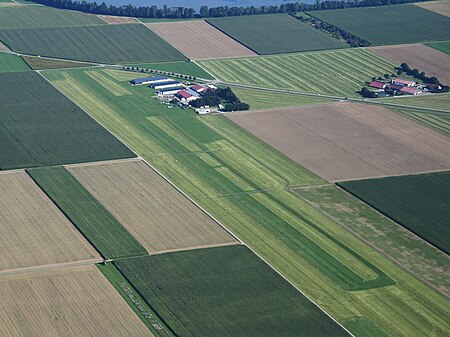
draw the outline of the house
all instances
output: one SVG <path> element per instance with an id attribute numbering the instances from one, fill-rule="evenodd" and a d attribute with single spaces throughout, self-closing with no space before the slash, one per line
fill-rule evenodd
<path id="1" fill-rule="evenodd" d="M 172 81 L 168 82 L 164 81 L 162 82 L 156 82 L 152 84 L 151 85 L 152 88 L 157 90 L 162 89 L 179 87 L 182 86 L 180 82 L 178 81 Z"/>
<path id="2" fill-rule="evenodd" d="M 207 114 L 211 112 L 211 109 L 209 108 L 204 107 L 196 109 L 196 112 L 199 114 Z"/>
<path id="3" fill-rule="evenodd" d="M 208 87 L 205 87 L 199 84 L 197 84 L 193 86 L 192 85 L 191 89 L 198 93 L 200 93 L 204 92 L 208 90 Z"/>
<path id="4" fill-rule="evenodd" d="M 434 91 L 442 89 L 443 88 L 440 85 L 436 84 L 429 83 L 431 84 L 426 84 L 426 87 L 429 91 L 434 92 Z"/>
<path id="5" fill-rule="evenodd" d="M 150 84 L 158 82 L 168 82 L 173 81 L 173 80 L 165 76 L 155 76 L 157 77 L 153 77 L 139 78 L 131 80 L 130 83 L 133 85 L 141 85 Z"/>
<path id="6" fill-rule="evenodd" d="M 180 100 L 182 103 L 186 103 L 190 102 L 199 98 L 199 97 L 193 95 L 189 93 L 184 90 L 180 90 L 176 95 Z"/>
<path id="7" fill-rule="evenodd" d="M 397 85 L 411 87 L 416 85 L 416 82 L 403 79 L 398 78 L 396 79 L 391 80 L 392 84 Z"/>
<path id="8" fill-rule="evenodd" d="M 184 91 L 185 91 L 193 96 L 198 97 L 200 97 L 200 94 L 193 90 L 189 89 L 184 89 Z"/>
<path id="9" fill-rule="evenodd" d="M 411 95 L 417 95 L 423 92 L 422 91 L 416 88 L 410 87 L 402 87 L 400 90 L 401 93 L 403 93 Z"/>
<path id="10" fill-rule="evenodd" d="M 401 85 L 392 84 L 388 86 L 390 87 L 389 88 L 394 91 L 398 91 L 404 87 Z"/>
<path id="11" fill-rule="evenodd" d="M 370 87 L 372 87 L 380 89 L 384 89 L 387 85 L 388 84 L 384 82 L 374 81 L 369 84 Z"/>
<path id="12" fill-rule="evenodd" d="M 158 94 L 163 96 L 168 95 L 174 95 L 179 91 L 184 89 L 184 86 L 178 86 L 178 87 L 162 89 L 158 91 Z"/>

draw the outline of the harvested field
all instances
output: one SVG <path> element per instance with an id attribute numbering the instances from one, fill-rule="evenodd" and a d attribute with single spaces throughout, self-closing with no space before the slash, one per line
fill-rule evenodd
<path id="1" fill-rule="evenodd" d="M 98 254 L 88 243 L 68 220 L 36 185 L 25 172 L 11 173 L 0 173 L 0 233 L 0 270 L 5 270 L 76 261 L 99 258 Z"/>
<path id="2" fill-rule="evenodd" d="M 136 19 L 135 18 L 127 17 L 114 16 L 106 15 L 97 15 L 99 18 L 103 20 L 109 24 L 128 24 L 137 23 Z"/>
<path id="3" fill-rule="evenodd" d="M 445 16 L 450 17 L 450 1 L 448 0 L 444 0 L 442 1 L 429 1 L 415 4 L 415 5 L 434 12 Z"/>
<path id="4" fill-rule="evenodd" d="M 10 49 L 7 47 L 1 42 L 0 43 L 0 51 L 3 52 L 10 52 Z"/>
<path id="5" fill-rule="evenodd" d="M 10 2 L 9 1 L 5 2 L 0 2 L 0 10 L 1 8 L 10 7 L 14 7 L 23 6 L 22 4 L 14 2 Z"/>
<path id="6" fill-rule="evenodd" d="M 450 139 L 428 128 L 416 123 L 382 107 L 345 103 L 272 111 L 228 114 L 227 117 L 310 170 L 328 181 L 348 180 L 368 177 L 374 177 L 450 169 Z"/>
<path id="7" fill-rule="evenodd" d="M 94 64 L 85 63 L 81 62 L 75 62 L 53 59 L 39 57 L 21 56 L 22 59 L 34 70 L 55 69 L 66 68 L 85 67 L 94 66 Z"/>
<path id="8" fill-rule="evenodd" d="M 152 252 L 201 246 L 237 243 L 236 240 L 201 210 L 142 161 L 131 161 L 119 163 L 79 166 L 74 166 L 67 168 L 87 190 L 109 210 L 142 245 Z"/>
<path id="9" fill-rule="evenodd" d="M 145 25 L 163 38 L 172 45 L 181 51 L 191 59 L 195 60 L 206 59 L 231 58 L 250 56 L 257 55 L 253 51 L 240 44 L 203 20 L 196 21 L 170 22 L 153 23 Z M 193 43 L 192 36 L 196 36 L 200 31 L 202 36 Z"/>
<path id="10" fill-rule="evenodd" d="M 404 45 L 384 46 L 369 48 L 380 56 L 390 60 L 398 65 L 402 63 L 407 63 L 411 69 L 417 68 L 420 72 L 425 72 L 427 76 L 436 76 L 442 83 L 447 85 L 450 84 L 450 56 L 437 50 L 421 44 L 412 44 L 410 45 Z"/>
<path id="11" fill-rule="evenodd" d="M 450 55 L 450 41 L 444 41 L 442 42 L 437 42 L 427 43 L 426 45 L 449 55 Z"/>
<path id="12" fill-rule="evenodd" d="M 17 276 L 0 277 L 0 335 L 14 337 L 18 336 L 75 337 L 93 336 L 100 337 L 115 336 L 119 337 L 140 336 L 153 336 L 147 328 L 114 288 L 95 266 L 86 266 L 57 271 L 34 273 Z"/>

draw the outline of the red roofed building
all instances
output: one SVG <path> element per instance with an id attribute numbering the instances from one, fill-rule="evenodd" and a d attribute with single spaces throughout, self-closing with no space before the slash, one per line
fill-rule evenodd
<path id="1" fill-rule="evenodd" d="M 370 88 L 371 87 L 372 87 L 380 89 L 384 89 L 387 85 L 387 83 L 376 81 L 369 83 Z"/>
<path id="2" fill-rule="evenodd" d="M 192 95 L 184 90 L 181 90 L 177 92 L 176 96 L 183 102 L 189 102 L 198 99 L 198 97 Z"/>
<path id="3" fill-rule="evenodd" d="M 196 85 L 195 85 L 192 87 L 190 88 L 198 93 L 204 92 L 205 91 L 209 89 L 207 88 L 206 88 L 198 84 Z"/>
<path id="4" fill-rule="evenodd" d="M 411 81 L 398 78 L 392 80 L 392 84 L 398 85 L 411 87 L 415 85 L 417 83 L 412 81 Z"/>
<path id="5" fill-rule="evenodd" d="M 422 91 L 416 88 L 408 87 L 402 87 L 400 90 L 401 93 L 409 94 L 410 95 L 417 95 L 421 93 L 422 93 Z"/>
<path id="6" fill-rule="evenodd" d="M 397 91 L 403 88 L 403 86 L 394 84 L 392 84 L 389 86 L 391 90 L 393 90 Z"/>

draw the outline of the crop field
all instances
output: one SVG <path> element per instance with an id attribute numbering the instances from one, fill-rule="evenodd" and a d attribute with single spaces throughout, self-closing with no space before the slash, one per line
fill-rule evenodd
<path id="1" fill-rule="evenodd" d="M 247 113 L 227 114 L 228 118 L 324 179 L 331 181 L 347 180 L 388 175 L 415 173 L 436 170 L 450 169 L 450 139 L 432 130 L 417 124 L 391 111 L 381 107 L 347 103 L 332 104 L 292 109 Z"/>
<path id="2" fill-rule="evenodd" d="M 108 258 L 126 257 L 147 254 L 146 250 L 139 243 L 117 220 L 104 206 L 100 203 L 63 167 L 45 168 L 33 169 L 26 171 L 45 193 L 71 221 L 78 229 L 100 253 L 103 257 Z"/>
<path id="3" fill-rule="evenodd" d="M 88 336 L 128 336 L 153 336 L 113 287 L 95 266 L 86 266 L 56 271 L 33 273 L 0 277 L 0 335 L 13 337 L 26 336 L 46 336 L 50 337 L 63 336 L 71 337 Z"/>
<path id="4" fill-rule="evenodd" d="M 150 69 L 163 71 L 168 72 L 172 72 L 185 75 L 193 76 L 198 78 L 209 79 L 214 79 L 212 76 L 200 67 L 194 62 L 182 61 L 176 62 L 151 63 L 137 64 L 129 64 L 131 66 Z"/>
<path id="5" fill-rule="evenodd" d="M 299 197 L 309 202 L 315 207 L 338 223 L 393 260 L 406 271 L 430 285 L 447 297 L 450 297 L 450 271 L 448 267 L 450 260 L 449 256 L 428 244 L 426 242 L 356 198 L 332 184 L 324 186 L 299 188 L 294 190 Z"/>
<path id="6" fill-rule="evenodd" d="M 383 45 L 435 41 L 450 40 L 450 18 L 419 7 L 411 4 L 403 5 L 345 9 L 309 12 L 308 14 L 321 20 L 336 26 L 361 38 L 363 38 L 375 45 Z"/>
<path id="7" fill-rule="evenodd" d="M 412 119 L 418 122 L 428 126 L 450 136 L 450 114 L 444 114 L 426 113 L 428 112 L 409 110 L 395 109 L 403 113 Z"/>
<path id="8" fill-rule="evenodd" d="M 51 69 L 70 68 L 81 67 L 85 67 L 94 66 L 92 64 L 80 62 L 62 61 L 64 60 L 51 59 L 39 57 L 21 56 L 21 57 L 31 69 L 36 70 Z"/>
<path id="9" fill-rule="evenodd" d="M 240 59 L 209 61 L 202 61 L 200 65 L 210 72 L 216 77 L 226 82 L 248 84 L 260 87 L 277 88 L 315 93 L 355 97 L 361 97 L 356 92 L 360 90 L 362 86 L 374 76 L 381 76 L 386 73 L 392 73 L 396 65 L 367 50 L 362 49 L 342 50 L 302 53 Z"/>
<path id="10" fill-rule="evenodd" d="M 444 84 L 450 84 L 450 56 L 437 50 L 421 44 L 414 44 L 410 45 L 389 46 L 381 47 L 376 47 L 370 48 L 372 51 L 398 65 L 406 62 L 411 69 L 417 68 L 420 72 L 425 72 L 427 76 L 435 76 Z"/>
<path id="11" fill-rule="evenodd" d="M 431 174 L 396 177 L 390 177 L 381 179 L 357 181 L 340 183 L 339 185 L 351 193 L 400 224 L 439 248 L 448 254 L 450 253 L 450 245 L 448 239 L 450 232 L 448 221 L 450 214 L 450 197 L 448 192 L 450 187 L 450 173 Z"/>
<path id="12" fill-rule="evenodd" d="M 297 337 L 302 336 L 350 336 L 347 332 L 336 324 L 317 307 L 244 246 L 235 246 L 164 254 L 143 258 L 121 261 L 117 263 L 119 268 L 146 299 L 172 328 L 177 336 L 240 336 L 244 337 L 277 335 Z"/>
<path id="13" fill-rule="evenodd" d="M 404 106 L 425 108 L 427 109 L 444 110 L 440 115 L 450 115 L 444 112 L 450 112 L 450 93 L 441 93 L 443 94 L 429 95 L 410 96 L 398 97 L 393 97 L 385 102 L 392 104 L 396 104 Z M 401 109 L 406 109 L 405 107 Z"/>
<path id="14" fill-rule="evenodd" d="M 169 43 L 182 52 L 191 59 L 196 60 L 251 56 L 256 55 L 255 53 L 218 30 L 203 20 L 197 20 L 193 21 L 172 22 L 150 23 L 145 25 Z M 196 36 L 201 31 L 201 37 L 192 44 L 192 36 Z"/>
<path id="15" fill-rule="evenodd" d="M 279 15 L 262 15 L 208 19 L 208 22 L 229 36 L 246 46 L 260 55 L 296 52 L 343 48 L 349 47 L 348 45 L 310 26 L 287 14 L 281 14 Z"/>
<path id="16" fill-rule="evenodd" d="M 108 15 L 98 15 L 98 17 L 109 24 L 128 24 L 137 23 L 136 19 L 131 17 L 114 16 Z"/>
<path id="17" fill-rule="evenodd" d="M 449 55 L 450 55 L 450 41 L 446 41 L 444 42 L 437 42 L 427 43 L 426 45 L 433 48 L 438 50 Z"/>
<path id="18" fill-rule="evenodd" d="M 54 9 L 42 6 L 18 6 L 16 7 L 4 8 L 0 10 L 0 30 L 11 29 L 37 28 L 54 27 L 85 26 L 102 25 L 106 24 L 104 21 L 94 15 L 89 15 L 74 11 Z"/>
<path id="19" fill-rule="evenodd" d="M 450 17 L 450 4 L 449 0 L 443 0 L 441 1 L 434 1 L 419 3 L 415 4 L 415 5 L 423 8 L 437 13 L 445 16 Z"/>
<path id="20" fill-rule="evenodd" d="M 132 161 L 128 162 L 82 166 L 78 165 L 68 168 L 69 172 L 131 233 L 148 251 L 153 252 L 168 250 L 217 245 L 234 244 L 238 242 L 208 216 L 142 161 Z"/>
<path id="21" fill-rule="evenodd" d="M 34 72 L 21 72 L 17 73 L 6 73 L 0 74 L 0 105 L 5 108 L 0 111 L 0 147 L 2 154 L 0 161 L 0 169 L 6 169 L 59 164 L 134 157 L 133 153 L 73 103 L 58 91 L 40 75 Z"/>
<path id="22" fill-rule="evenodd" d="M 141 25 L 133 24 L 119 25 L 108 25 L 84 27 L 73 27 L 51 28 L 6 30 L 0 31 L 0 39 L 11 49 L 17 52 L 50 57 L 63 58 L 82 61 L 106 63 L 120 63 L 174 61 L 184 60 L 187 58 L 150 30 Z"/>
<path id="23" fill-rule="evenodd" d="M 216 115 L 198 117 L 192 112 L 174 107 L 170 109 L 151 98 L 147 87 L 130 87 L 127 81 L 136 75 L 125 71 L 72 69 L 44 73 L 49 80 L 92 114 L 115 134 L 122 139 L 235 234 L 254 249 L 272 265 L 340 322 L 360 337 L 429 337 L 430 331 L 434 330 L 437 336 L 446 335 L 450 328 L 446 318 L 450 315 L 448 300 L 434 290 L 404 271 L 388 259 L 310 205 L 285 189 L 290 186 L 307 186 L 323 184 L 322 180 L 222 116 Z M 133 94 L 116 98 L 114 91 L 95 82 L 87 73 L 93 71 L 100 73 Z M 149 117 L 159 117 L 173 127 L 159 128 Z"/>
<path id="24" fill-rule="evenodd" d="M 9 72 L 29 71 L 30 69 L 24 61 L 18 56 L 13 54 L 3 53 L 0 52 L 0 73 Z"/>
<path id="25" fill-rule="evenodd" d="M 25 172 L 16 173 L 0 173 L 0 230 L 2 234 L 0 238 L 0 271 L 43 265 L 100 258 L 96 252 L 64 216 L 35 184 Z"/>

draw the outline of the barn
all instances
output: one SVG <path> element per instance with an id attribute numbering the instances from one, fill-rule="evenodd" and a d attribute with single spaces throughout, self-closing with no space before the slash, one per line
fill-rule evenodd
<path id="1" fill-rule="evenodd" d="M 182 86 L 180 82 L 178 81 L 160 81 L 152 84 L 151 85 L 152 88 L 157 90 L 162 89 L 179 87 Z"/>
<path id="2" fill-rule="evenodd" d="M 153 77 L 139 78 L 131 80 L 130 83 L 133 85 L 141 85 L 150 84 L 158 82 L 168 82 L 173 81 L 173 80 L 165 76 L 157 76 Z"/>
<path id="3" fill-rule="evenodd" d="M 403 79 L 397 78 L 392 80 L 392 84 L 403 86 L 411 87 L 416 85 L 416 82 Z"/>

